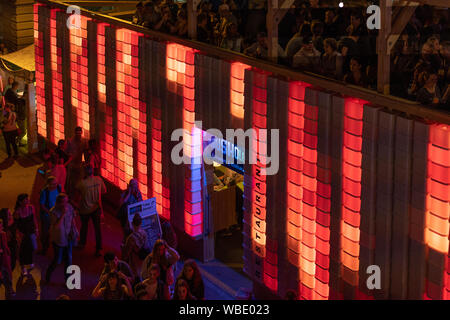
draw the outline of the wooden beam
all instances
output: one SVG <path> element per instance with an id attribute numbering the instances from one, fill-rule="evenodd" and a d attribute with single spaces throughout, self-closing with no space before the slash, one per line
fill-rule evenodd
<path id="1" fill-rule="evenodd" d="M 387 37 L 391 31 L 392 5 L 392 0 L 380 0 L 381 29 L 379 31 L 377 38 L 378 70 L 377 68 L 377 91 L 381 93 L 386 95 L 390 94 L 390 51 L 388 51 L 387 41 Z"/>
<path id="2" fill-rule="evenodd" d="M 194 39 L 194 41 L 197 37 L 197 8 L 200 2 L 200 0 L 187 0 L 187 11 L 188 35 L 190 39 Z"/>
<path id="3" fill-rule="evenodd" d="M 104 23 L 131 30 L 141 33 L 150 38 L 156 41 L 165 41 L 177 43 L 200 51 L 210 56 L 227 61 L 241 62 L 252 67 L 267 71 L 288 81 L 301 81 L 326 90 L 342 95 L 349 96 L 368 101 L 375 106 L 388 108 L 390 110 L 401 112 L 407 115 L 417 117 L 450 125 L 450 113 L 440 110 L 431 109 L 414 102 L 397 97 L 380 94 L 375 91 L 343 83 L 343 82 L 328 79 L 322 76 L 305 72 L 294 71 L 290 68 L 281 65 L 247 56 L 240 53 L 222 49 L 212 45 L 196 41 L 185 39 L 151 30 L 124 20 L 83 9 L 81 11 L 83 15 Z M 58 1 L 46 0 L 37 0 L 38 3 L 46 4 L 54 8 L 60 8 L 64 10 L 70 5 Z"/>
<path id="4" fill-rule="evenodd" d="M 278 26 L 281 21 L 284 17 L 287 12 L 294 2 L 296 0 L 283 0 L 280 4 L 278 0 L 269 0 L 269 4 L 266 19 L 266 24 L 268 40 L 268 56 L 270 60 L 276 62 L 278 58 Z"/>
<path id="5" fill-rule="evenodd" d="M 449 7 L 449 1 L 447 0 L 414 0 L 414 2 L 422 4 L 426 4 L 431 6 L 435 6 L 447 8 Z"/>
<path id="6" fill-rule="evenodd" d="M 390 35 L 389 35 L 387 40 L 388 44 L 388 52 L 392 52 L 391 51 L 399 37 L 410 20 L 416 9 L 418 5 L 419 4 L 416 4 L 412 6 L 407 6 L 403 7 L 396 18 L 395 18 Z"/>

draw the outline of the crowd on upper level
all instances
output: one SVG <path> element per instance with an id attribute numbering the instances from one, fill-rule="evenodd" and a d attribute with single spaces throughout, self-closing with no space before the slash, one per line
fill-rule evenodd
<path id="1" fill-rule="evenodd" d="M 296 0 L 279 24 L 277 53 L 278 63 L 286 65 L 298 70 L 311 72 L 351 84 L 375 90 L 377 86 L 377 52 L 376 45 L 378 30 L 366 28 L 367 16 L 365 7 L 339 7 L 323 0 Z M 391 53 L 391 94 L 404 98 L 417 101 L 430 107 L 450 110 L 450 17 L 447 10 L 440 10 L 427 6 L 419 6 L 397 41 Z M 267 0 L 202 0 L 197 8 L 197 40 L 261 59 L 268 59 L 268 39 L 266 27 Z M 188 38 L 187 4 L 173 2 L 173 0 L 153 0 L 145 2 L 139 2 L 132 22 L 154 30 Z"/>

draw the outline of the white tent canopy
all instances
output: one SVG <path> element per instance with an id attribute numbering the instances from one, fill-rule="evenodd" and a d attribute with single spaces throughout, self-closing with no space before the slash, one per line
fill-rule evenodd
<path id="1" fill-rule="evenodd" d="M 0 59 L 13 64 L 21 68 L 31 72 L 35 72 L 35 53 L 34 44 L 29 46 L 22 49 L 5 55 L 0 55 Z"/>

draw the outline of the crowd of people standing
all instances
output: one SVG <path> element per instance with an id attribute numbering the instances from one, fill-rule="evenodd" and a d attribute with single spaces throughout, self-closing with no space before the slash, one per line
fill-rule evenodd
<path id="1" fill-rule="evenodd" d="M 204 291 L 203 282 L 197 265 L 194 260 L 187 260 L 179 277 L 175 278 L 175 269 L 180 256 L 173 246 L 177 246 L 176 235 L 168 221 L 163 221 L 161 238 L 151 248 L 146 231 L 142 230 L 142 219 L 139 214 L 134 214 L 131 225 L 128 221 L 126 206 L 144 200 L 136 180 L 132 179 L 122 194 L 117 214 L 123 231 L 123 241 L 119 249 L 121 259 L 113 252 L 103 253 L 102 232 L 103 203 L 102 196 L 107 192 L 105 184 L 100 176 L 101 161 L 96 140 L 85 141 L 81 127 L 77 127 L 73 138 L 66 141 L 61 139 L 54 150 L 45 152 L 46 182 L 39 196 L 39 209 L 32 205 L 28 194 L 19 194 L 14 209 L 4 208 L 0 210 L 0 284 L 5 285 L 6 298 L 12 298 L 15 294 L 12 283 L 13 271 L 19 261 L 22 276 L 28 276 L 35 266 L 35 254 L 46 256 L 52 248 L 50 264 L 38 266 L 43 272 L 41 287 L 52 283 L 52 276 L 58 265 L 64 264 L 64 278 L 67 279 L 66 268 L 72 264 L 73 249 L 82 250 L 88 245 L 87 238 L 89 221 L 92 220 L 95 233 L 95 253 L 93 259 L 103 257 L 105 264 L 97 285 L 92 292 L 91 297 L 109 300 L 137 299 L 142 300 L 193 299 L 204 299 Z M 81 224 L 80 232 L 77 226 Z"/>
<path id="2" fill-rule="evenodd" d="M 356 7 L 338 7 L 336 2 L 325 0 L 295 0 L 279 23 L 277 49 L 278 63 L 287 65 L 297 70 L 315 73 L 350 84 L 377 90 L 377 55 L 376 42 L 378 30 L 367 28 L 367 19 L 366 6 Z M 418 7 L 400 36 L 391 54 L 391 94 L 419 102 L 431 108 L 440 108 L 450 110 L 450 18 L 448 11 L 424 5 Z M 261 0 L 202 0 L 197 7 L 197 33 L 196 40 L 261 59 L 269 59 L 268 47 L 269 41 L 266 27 L 267 1 Z M 132 21 L 150 29 L 183 37 L 188 37 L 187 22 L 187 5 L 169 0 L 149 0 L 138 4 Z"/>

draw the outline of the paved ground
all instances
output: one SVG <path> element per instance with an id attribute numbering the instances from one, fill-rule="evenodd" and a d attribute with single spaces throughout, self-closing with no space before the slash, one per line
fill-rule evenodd
<path id="1" fill-rule="evenodd" d="M 81 290 L 68 290 L 63 283 L 63 266 L 57 268 L 52 277 L 52 283 L 45 286 L 40 285 L 41 276 L 50 262 L 51 252 L 44 256 L 36 255 L 35 262 L 36 268 L 31 272 L 31 276 L 24 278 L 20 276 L 20 266 L 14 270 L 13 284 L 17 294 L 14 299 L 19 300 L 29 299 L 52 300 L 62 294 L 67 294 L 73 299 L 87 299 L 95 286 L 103 266 L 103 258 L 94 258 L 94 233 L 91 224 L 88 236 L 88 244 L 83 251 L 74 250 L 72 263 L 80 266 L 82 273 Z M 38 160 L 23 156 L 15 160 L 13 159 L 6 160 L 6 154 L 2 138 L 0 145 L 0 207 L 14 208 L 16 196 L 20 193 L 27 193 L 31 195 L 32 202 L 38 209 L 38 194 L 44 183 L 43 178 L 37 171 L 41 165 Z M 198 262 L 204 278 L 206 300 L 232 300 L 239 288 L 251 288 L 251 283 L 245 276 L 220 262 L 216 260 L 205 264 Z M 118 221 L 111 214 L 106 214 L 102 226 L 104 241 L 104 252 L 113 251 L 119 254 L 121 231 Z M 0 300 L 5 299 L 3 285 L 0 289 Z M 177 267 L 178 273 L 182 267 L 181 260 Z"/>

